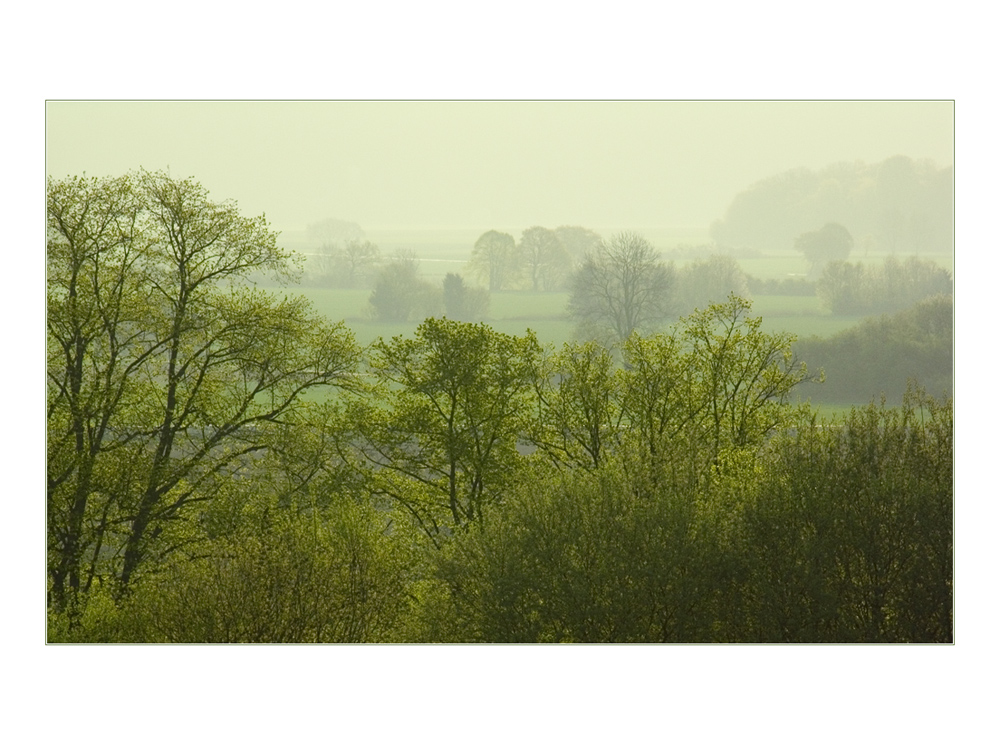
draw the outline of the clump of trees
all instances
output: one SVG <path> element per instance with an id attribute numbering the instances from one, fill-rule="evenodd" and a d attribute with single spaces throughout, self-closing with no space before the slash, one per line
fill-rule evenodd
<path id="1" fill-rule="evenodd" d="M 315 319 L 304 303 L 262 295 L 238 284 L 247 271 L 292 269 L 263 218 L 243 218 L 232 203 L 214 203 L 197 183 L 143 171 L 122 178 L 49 181 L 49 238 L 47 579 L 50 641 L 207 642 L 642 641 L 951 641 L 951 406 L 911 390 L 899 410 L 872 404 L 831 428 L 790 403 L 796 390 L 814 378 L 793 353 L 791 335 L 764 333 L 747 300 L 734 296 L 683 317 L 670 333 L 644 334 L 634 325 L 613 350 L 592 341 L 543 349 L 532 334 L 509 336 L 482 324 L 427 317 L 412 336 L 381 339 L 362 351 L 342 328 Z M 647 244 L 627 234 L 608 242 L 652 259 Z"/>
<path id="2" fill-rule="evenodd" d="M 803 277 L 767 278 L 759 278 L 747 275 L 746 279 L 748 290 L 751 296 L 764 295 L 799 296 L 816 296 L 816 282 Z"/>
<path id="3" fill-rule="evenodd" d="M 892 312 L 908 308 L 923 299 L 938 294 L 952 294 L 952 278 L 950 272 L 931 261 L 910 257 L 903 262 L 893 256 L 888 256 L 881 266 L 867 266 L 862 263 L 834 262 L 827 265 L 817 283 L 816 293 L 826 307 L 835 314 L 858 315 Z"/>
<path id="4" fill-rule="evenodd" d="M 374 288 L 369 298 L 369 306 L 372 317 L 377 320 L 391 322 L 405 322 L 438 315 L 443 311 L 448 318 L 464 321 L 478 321 L 485 318 L 489 311 L 489 293 L 483 288 L 468 286 L 460 275 L 448 272 L 440 288 L 420 277 L 419 263 L 414 254 L 408 251 L 398 251 L 391 260 L 379 270 Z"/>
<path id="5" fill-rule="evenodd" d="M 760 181 L 735 197 L 723 217 L 711 225 L 711 237 L 716 244 L 767 251 L 792 245 L 797 237 L 829 222 L 839 223 L 861 243 L 885 252 L 922 253 L 949 253 L 953 251 L 954 215 L 954 168 L 939 168 L 929 161 L 916 161 L 904 156 L 894 156 L 878 164 L 840 163 L 815 171 L 803 168 L 788 171 Z"/>
<path id="6" fill-rule="evenodd" d="M 795 240 L 794 246 L 797 251 L 801 252 L 809 264 L 810 268 L 809 272 L 811 276 L 819 276 L 824 266 L 831 262 L 840 261 L 846 261 L 854 244 L 854 239 L 844 226 L 838 223 L 828 222 L 819 230 L 802 233 Z"/>
<path id="7" fill-rule="evenodd" d="M 432 624 L 446 640 L 505 642 L 742 642 L 947 642 L 952 640 L 951 409 L 913 393 L 899 410 L 873 404 L 855 411 L 839 427 L 820 427 L 806 420 L 750 450 L 729 450 L 700 470 L 691 447 L 654 468 L 641 469 L 635 457 L 617 456 L 600 469 L 565 471 L 541 466 L 509 498 L 504 510 L 488 513 L 480 530 L 462 533 L 438 557 L 438 576 L 454 603 Z M 463 622 L 444 624 L 447 614 Z"/>
<path id="8" fill-rule="evenodd" d="M 523 231 L 519 242 L 507 233 L 491 230 L 481 235 L 474 245 L 469 267 L 474 274 L 485 282 L 490 292 L 520 289 L 529 289 L 536 292 L 560 290 L 566 287 L 574 267 L 587 253 L 596 249 L 601 243 L 601 237 L 589 229 L 578 226 L 561 226 L 553 230 L 539 226 L 533 226 Z"/>
<path id="9" fill-rule="evenodd" d="M 389 262 L 378 271 L 374 288 L 369 298 L 369 304 L 372 315 L 376 320 L 391 322 L 402 322 L 439 314 L 442 302 L 441 292 L 436 287 L 419 276 L 419 262 L 413 252 L 401 250 L 396 253 Z"/>
<path id="10" fill-rule="evenodd" d="M 684 313 L 697 308 L 704 308 L 713 303 L 722 303 L 731 295 L 747 298 L 750 294 L 747 275 L 733 257 L 719 254 L 714 254 L 703 260 L 690 262 L 677 271 L 677 283 L 678 306 Z"/>
<path id="11" fill-rule="evenodd" d="M 938 295 L 921 301 L 912 307 L 894 314 L 865 319 L 855 326 L 828 338 L 815 337 L 801 340 L 795 345 L 796 354 L 825 370 L 826 383 L 809 394 L 814 400 L 844 403 L 861 403 L 884 394 L 891 402 L 898 403 L 906 392 L 910 378 L 918 378 L 925 389 L 937 396 L 950 397 L 953 391 L 953 301 L 951 295 Z"/>

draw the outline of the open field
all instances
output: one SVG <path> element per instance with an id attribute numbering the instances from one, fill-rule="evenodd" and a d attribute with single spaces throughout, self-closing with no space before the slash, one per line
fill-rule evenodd
<path id="1" fill-rule="evenodd" d="M 542 344 L 556 347 L 577 338 L 575 325 L 566 312 L 569 292 L 506 291 L 491 294 L 488 321 L 497 331 L 518 336 L 531 329 Z M 385 257 L 400 249 L 410 250 L 420 258 L 420 275 L 437 286 L 448 272 L 461 273 L 470 284 L 478 281 L 468 273 L 467 264 L 473 244 L 482 231 L 468 230 L 373 231 L 368 236 L 377 242 Z M 829 313 L 815 296 L 762 295 L 753 298 L 752 313 L 763 317 L 762 329 L 769 333 L 788 332 L 802 340 L 813 336 L 826 338 L 852 327 L 863 319 L 858 316 L 836 316 Z M 389 323 L 371 320 L 368 303 L 371 289 L 333 289 L 294 286 L 274 291 L 301 294 L 308 298 L 320 314 L 335 321 L 344 321 L 353 332 L 359 345 L 366 346 L 380 338 L 412 334 L 419 322 Z M 799 253 L 789 249 L 753 258 L 737 258 L 738 262 L 749 275 L 764 279 L 777 279 L 804 276 L 808 267 Z M 672 246 L 683 242 L 693 245 L 705 240 L 695 232 L 664 231 L 662 235 L 650 234 L 650 239 L 659 238 L 658 246 Z M 954 262 L 952 254 L 927 254 L 921 257 L 953 271 Z M 823 403 L 817 407 L 823 416 L 842 415 L 851 407 Z M 849 260 L 880 265 L 886 255 L 858 253 Z M 802 401 L 811 399 L 811 386 L 803 386 L 798 395 Z M 679 268 L 688 261 L 675 260 Z M 507 229 L 516 237 L 520 232 Z"/>
<path id="2" fill-rule="evenodd" d="M 491 295 L 489 323 L 504 333 L 521 334 L 527 328 L 534 330 L 542 343 L 559 345 L 575 337 L 574 325 L 566 313 L 568 293 L 501 292 Z M 769 332 L 790 332 L 801 338 L 813 336 L 827 337 L 856 324 L 860 318 L 848 316 L 834 316 L 822 309 L 817 298 L 793 296 L 761 296 L 753 299 L 753 312 L 764 317 L 763 328 Z M 360 344 L 368 344 L 380 336 L 387 337 L 409 333 L 418 326 L 417 322 L 391 323 L 369 320 L 367 308 L 370 289 L 333 289 L 292 287 L 277 292 L 299 293 L 307 297 L 321 314 L 335 321 L 343 320 L 355 333 Z"/>

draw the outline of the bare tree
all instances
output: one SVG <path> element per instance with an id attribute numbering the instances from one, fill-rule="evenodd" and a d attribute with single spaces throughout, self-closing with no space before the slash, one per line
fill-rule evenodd
<path id="1" fill-rule="evenodd" d="M 650 331 L 674 312 L 676 276 L 673 264 L 664 264 L 651 244 L 640 235 L 630 232 L 622 232 L 601 243 L 596 250 L 588 254 L 572 279 L 569 311 L 578 321 L 582 331 L 607 342 L 623 341 L 634 331 Z"/>

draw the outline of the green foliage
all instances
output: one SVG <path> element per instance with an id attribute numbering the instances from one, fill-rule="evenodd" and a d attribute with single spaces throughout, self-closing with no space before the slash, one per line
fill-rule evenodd
<path id="1" fill-rule="evenodd" d="M 912 390 L 899 409 L 886 408 L 884 402 L 853 410 L 840 426 L 806 426 L 775 441 L 765 469 L 758 500 L 746 515 L 754 591 L 749 597 L 756 626 L 751 638 L 758 641 L 907 642 L 952 641 L 952 603 L 953 426 L 951 402 L 938 402 Z"/>
<path id="2" fill-rule="evenodd" d="M 545 360 L 536 379 L 535 396 L 537 411 L 527 436 L 530 442 L 551 461 L 563 468 L 596 468 L 616 444 L 621 424 L 618 383 L 611 352 L 593 341 L 581 344 L 569 343 Z"/>
<path id="3" fill-rule="evenodd" d="M 854 244 L 854 239 L 846 228 L 838 223 L 828 222 L 820 230 L 803 233 L 796 238 L 794 245 L 795 249 L 803 254 L 805 259 L 809 262 L 811 275 L 818 276 L 824 266 L 830 262 L 839 261 L 846 261 Z"/>
<path id="4" fill-rule="evenodd" d="M 826 384 L 809 395 L 816 401 L 830 401 L 860 404 L 883 396 L 895 403 L 900 403 L 910 380 L 917 380 L 921 386 L 935 395 L 950 396 L 953 389 L 953 301 L 951 296 L 940 295 L 921 301 L 910 309 L 888 316 L 866 319 L 854 326 L 827 339 L 811 338 L 799 341 L 795 346 L 796 354 L 826 373 Z"/>
<path id="5" fill-rule="evenodd" d="M 854 265 L 844 262 L 833 262 L 827 266 L 817 284 L 817 294 L 825 306 L 836 314 L 868 314 L 892 312 L 910 307 L 919 301 L 937 294 L 952 294 L 952 279 L 950 273 L 932 262 L 910 256 L 904 263 L 891 256 L 886 258 L 881 267 L 868 267 L 860 263 Z"/>
<path id="6" fill-rule="evenodd" d="M 677 272 L 678 306 L 686 313 L 697 308 L 704 308 L 713 303 L 722 303 L 731 295 L 742 297 L 749 297 L 748 278 L 736 260 L 730 256 L 715 254 L 704 260 L 691 262 Z"/>
<path id="7" fill-rule="evenodd" d="M 746 299 L 731 297 L 726 304 L 710 306 L 707 310 L 694 312 L 683 324 L 683 333 L 691 348 L 691 367 L 697 377 L 705 420 L 716 452 L 728 445 L 739 447 L 755 444 L 784 423 L 783 415 L 793 387 L 808 379 L 806 364 L 795 362 L 791 347 L 795 337 L 788 334 L 766 334 L 760 330 L 762 318 L 747 316 L 752 305 Z"/>
<path id="8" fill-rule="evenodd" d="M 267 513 L 263 522 L 250 526 L 243 534 L 213 543 L 210 555 L 174 563 L 140 582 L 126 607 L 131 616 L 133 640 L 145 642 L 274 643 L 387 641 L 396 619 L 407 609 L 405 595 L 411 565 L 405 543 L 388 535 L 389 516 L 349 501 L 339 500 L 335 508 L 312 514 L 285 510 Z"/>
<path id="9" fill-rule="evenodd" d="M 499 499 L 518 461 L 517 442 L 529 404 L 541 349 L 532 335 L 519 338 L 500 334 L 484 324 L 465 324 L 445 319 L 427 318 L 412 337 L 377 342 L 371 349 L 370 366 L 377 383 L 370 399 L 359 403 L 352 414 L 364 454 L 375 467 L 376 493 L 385 495 L 408 508 L 432 538 L 438 537 L 442 524 L 461 526 L 478 519 L 485 504 Z"/>
<path id="10" fill-rule="evenodd" d="M 587 322 L 580 294 L 574 294 L 578 317 L 618 340 L 614 349 L 586 341 L 543 352 L 533 333 L 514 336 L 452 318 L 426 318 L 412 336 L 374 342 L 359 373 L 360 352 L 349 334 L 316 318 L 304 300 L 257 292 L 243 280 L 259 273 L 293 270 L 262 218 L 247 220 L 230 203 L 215 204 L 195 182 L 142 172 L 118 179 L 71 179 L 48 183 L 48 639 L 53 642 L 562 642 L 950 641 L 952 624 L 952 406 L 910 390 L 900 410 L 872 405 L 829 427 L 788 402 L 809 373 L 794 359 L 792 335 L 765 333 L 749 302 L 735 295 L 685 316 L 669 332 L 641 335 L 665 319 L 673 276 L 638 235 L 618 235 L 585 261 L 609 303 Z M 950 299 L 938 297 L 895 319 L 872 322 L 842 342 L 851 349 L 936 361 L 952 330 Z M 449 274 L 442 293 L 449 317 L 470 314 L 470 288 Z M 723 261 L 694 265 L 688 278 L 737 276 Z M 403 256 L 394 265 L 404 286 L 421 288 L 414 260 Z M 387 283 L 373 295 L 373 307 L 406 300 L 406 291 Z M 417 302 L 404 317 L 437 310 Z"/>
<path id="11" fill-rule="evenodd" d="M 198 183 L 143 171 L 118 178 L 48 181 L 47 413 L 48 445 L 47 531 L 50 603 L 57 611 L 78 618 L 86 595 L 95 582 L 114 581 L 120 597 L 141 568 L 200 538 L 191 518 L 229 479 L 249 468 L 254 454 L 265 447 L 258 437 L 293 413 L 307 390 L 344 384 L 358 354 L 349 333 L 316 317 L 301 299 L 278 298 L 237 284 L 251 272 L 266 271 L 286 276 L 293 268 L 263 218 L 243 218 L 233 203 L 214 203 Z"/>
<path id="12" fill-rule="evenodd" d="M 873 405 L 853 412 L 840 427 L 824 427 L 804 416 L 795 428 L 773 438 L 759 451 L 729 448 L 719 453 L 703 478 L 690 480 L 680 470 L 666 470 L 653 480 L 636 468 L 635 451 L 605 460 L 599 468 L 564 470 L 540 465 L 524 479 L 500 508 L 486 511 L 479 530 L 462 533 L 437 558 L 437 577 L 452 590 L 452 640 L 500 642 L 946 642 L 952 639 L 952 428 L 950 404 L 935 402 L 914 392 L 900 411 Z"/>
<path id="13" fill-rule="evenodd" d="M 417 260 L 412 254 L 399 253 L 385 266 L 377 274 L 374 288 L 369 298 L 372 315 L 377 321 L 400 322 L 434 315 L 440 310 L 441 296 L 437 289 L 419 277 Z"/>

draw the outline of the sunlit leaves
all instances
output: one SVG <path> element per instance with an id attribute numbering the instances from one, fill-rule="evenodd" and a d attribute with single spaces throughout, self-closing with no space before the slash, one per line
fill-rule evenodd
<path id="1" fill-rule="evenodd" d="M 224 481 L 251 464 L 253 455 L 266 447 L 262 427 L 292 415 L 305 392 L 318 386 L 350 386 L 357 355 L 350 333 L 315 316 L 301 299 L 278 299 L 240 284 L 248 274 L 264 271 L 287 277 L 293 268 L 263 217 L 243 218 L 233 202 L 211 202 L 205 189 L 192 180 L 143 171 L 117 178 L 49 180 L 47 207 L 48 317 L 48 490 L 49 570 L 54 604 L 61 607 L 95 578 L 117 578 L 123 589 L 147 557 L 171 552 L 191 537 L 175 530 L 192 506 L 209 499 Z"/>

